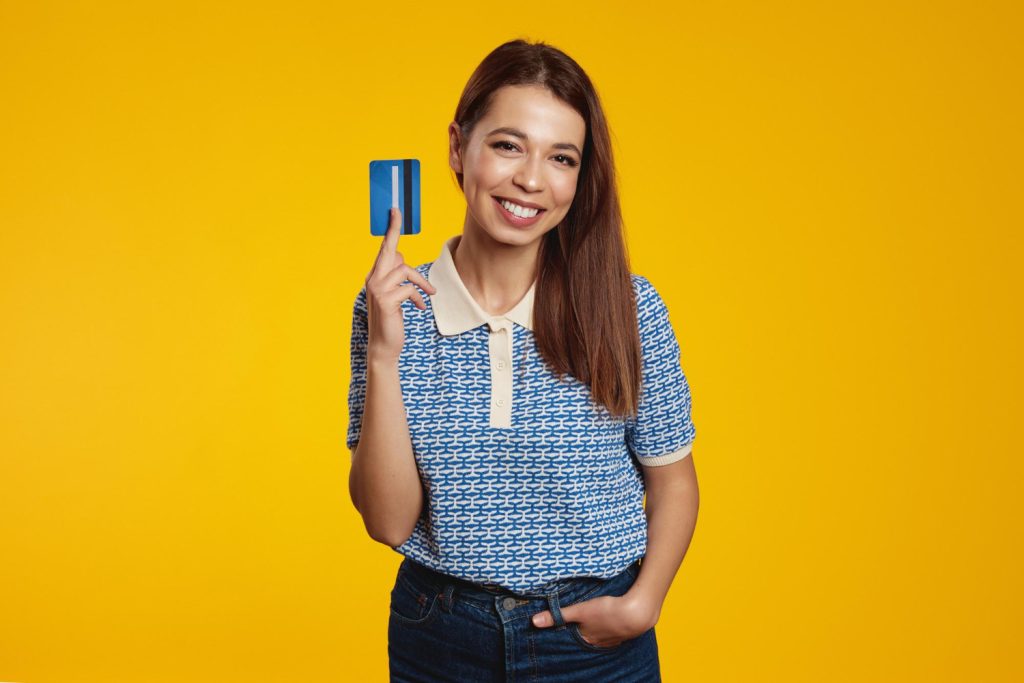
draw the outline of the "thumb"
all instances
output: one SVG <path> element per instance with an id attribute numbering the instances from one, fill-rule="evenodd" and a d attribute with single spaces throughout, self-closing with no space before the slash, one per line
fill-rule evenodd
<path id="1" fill-rule="evenodd" d="M 533 624 L 538 627 L 549 627 L 554 625 L 554 620 L 550 610 L 544 610 L 533 615 L 532 620 Z M 572 622 L 575 611 L 571 606 L 560 610 L 564 622 Z"/>

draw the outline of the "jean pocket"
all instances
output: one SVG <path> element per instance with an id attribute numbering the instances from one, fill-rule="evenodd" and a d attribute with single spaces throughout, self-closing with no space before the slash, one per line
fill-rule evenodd
<path id="1" fill-rule="evenodd" d="M 635 563 L 621 573 L 609 579 L 594 589 L 589 591 L 578 600 L 569 604 L 574 604 L 604 596 L 621 597 L 631 588 L 639 573 L 639 570 Z M 638 640 L 641 636 L 624 640 L 614 646 L 600 646 L 586 640 L 580 630 L 580 622 L 566 622 L 566 629 L 574 640 L 586 650 L 607 652 L 616 651 Z"/>
<path id="2" fill-rule="evenodd" d="M 400 571 L 391 592 L 390 599 L 390 613 L 394 620 L 403 625 L 410 626 L 422 626 L 430 623 L 435 619 L 439 611 L 441 591 L 428 584 L 409 577 L 406 572 Z"/>
<path id="3" fill-rule="evenodd" d="M 580 631 L 578 622 L 568 622 L 567 628 L 571 636 L 583 647 L 588 650 L 594 651 L 609 652 L 622 649 L 638 641 L 645 634 L 621 641 L 618 644 L 610 646 L 601 646 L 591 643 L 584 638 Z"/>

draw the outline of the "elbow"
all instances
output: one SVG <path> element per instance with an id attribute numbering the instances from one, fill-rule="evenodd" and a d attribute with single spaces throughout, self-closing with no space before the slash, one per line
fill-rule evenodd
<path id="1" fill-rule="evenodd" d="M 399 509 L 370 504 L 371 501 L 361 501 L 365 504 L 360 512 L 365 529 L 370 538 L 389 547 L 394 548 L 406 542 L 412 535 L 420 516 L 419 511 L 413 516 L 412 509 Z"/>
<path id="2" fill-rule="evenodd" d="M 393 548 L 405 543 L 411 536 L 422 514 L 425 500 L 420 479 L 415 473 L 407 493 L 401 490 L 395 491 L 394 484 L 388 483 L 389 490 L 383 494 L 376 492 L 380 490 L 367 490 L 368 483 L 359 475 L 358 457 L 353 464 L 349 477 L 349 491 L 352 502 L 362 519 L 365 530 L 371 539 Z"/>
<path id="3" fill-rule="evenodd" d="M 364 525 L 368 534 L 373 540 L 393 548 L 403 544 L 411 537 L 420 517 L 418 509 L 414 517 L 411 509 L 396 510 L 392 508 L 387 510 L 366 511 L 372 513 L 363 515 Z"/>
<path id="4" fill-rule="evenodd" d="M 411 535 L 411 533 L 403 536 L 401 535 L 390 536 L 382 535 L 371 535 L 372 539 L 382 544 L 394 549 L 405 543 Z"/>
<path id="5" fill-rule="evenodd" d="M 404 543 L 411 537 L 412 533 L 411 529 L 407 531 L 373 527 L 367 526 L 367 532 L 371 539 L 392 548 L 396 548 Z"/>
<path id="6" fill-rule="evenodd" d="M 362 514 L 361 504 L 359 498 L 360 498 L 352 470 L 350 470 L 349 481 L 349 496 L 356 511 Z"/>

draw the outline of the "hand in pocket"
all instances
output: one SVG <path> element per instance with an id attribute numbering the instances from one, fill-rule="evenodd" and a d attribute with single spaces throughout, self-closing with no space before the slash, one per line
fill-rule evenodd
<path id="1" fill-rule="evenodd" d="M 625 641 L 642 635 L 654 625 L 651 613 L 644 602 L 632 596 L 600 596 L 573 604 L 559 609 L 566 623 L 576 623 L 579 634 L 587 643 L 597 647 L 614 647 Z M 545 610 L 534 615 L 533 622 L 536 626 L 543 627 L 551 626 L 553 621 L 550 611 Z"/>

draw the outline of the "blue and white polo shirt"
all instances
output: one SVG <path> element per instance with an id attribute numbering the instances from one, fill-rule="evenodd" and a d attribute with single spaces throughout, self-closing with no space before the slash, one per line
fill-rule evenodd
<path id="1" fill-rule="evenodd" d="M 532 320 L 534 286 L 506 315 L 490 315 L 476 303 L 459 276 L 452 256 L 461 234 L 447 239 L 437 260 L 416 267 L 438 290 L 432 297 L 420 290 L 427 307 L 421 311 L 410 299 L 403 302 L 405 343 L 399 359 L 399 376 L 416 465 L 425 488 L 426 506 L 410 537 L 394 550 L 433 569 L 477 583 L 499 584 L 513 591 L 530 593 L 560 580 L 586 576 L 610 578 L 646 554 L 647 536 L 642 468 L 666 465 L 689 455 L 695 437 L 688 382 L 681 367 L 679 346 L 664 301 L 646 277 L 631 274 L 637 300 L 643 371 L 638 416 L 616 419 L 591 399 L 589 387 L 570 376 L 561 381 L 547 369 L 534 343 Z M 354 448 L 359 441 L 366 387 L 367 313 L 365 286 L 356 297 L 353 313 L 347 447 Z"/>

